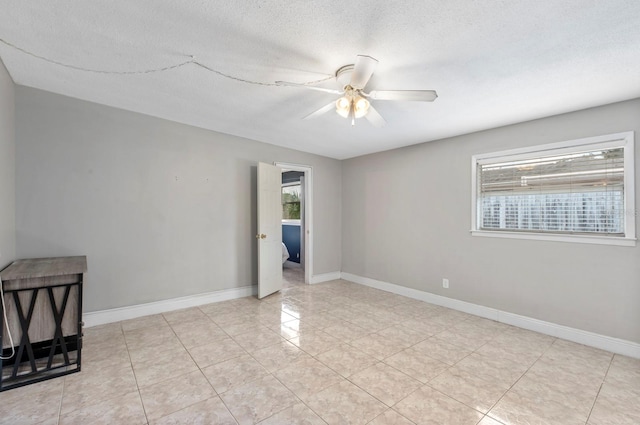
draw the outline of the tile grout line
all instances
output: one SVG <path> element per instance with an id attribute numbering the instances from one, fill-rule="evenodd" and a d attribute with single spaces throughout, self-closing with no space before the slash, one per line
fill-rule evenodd
<path id="1" fill-rule="evenodd" d="M 147 424 L 151 423 L 150 422 L 142 397 L 139 383 L 133 367 L 133 362 L 130 355 L 129 349 L 126 338 L 125 330 L 123 328 L 122 330 L 125 341 L 125 344 L 127 348 L 127 353 L 129 356 L 130 361 L 132 370 L 134 374 L 134 378 L 136 379 L 136 384 L 138 392 L 145 416 L 147 420 Z M 202 372 L 199 366 L 192 357 L 190 352 L 186 348 L 176 333 L 171 324 L 166 318 L 163 313 L 159 313 L 169 328 L 180 344 L 185 350 L 198 369 L 203 375 L 207 381 L 207 382 L 211 387 L 211 385 Z M 192 372 L 188 372 L 183 374 L 164 379 L 149 385 L 151 386 L 182 376 L 186 375 Z M 197 403 L 196 402 L 182 408 L 176 411 L 180 411 Z M 163 417 L 167 416 L 176 412 L 171 412 Z M 212 387 L 213 391 L 217 394 L 214 388 Z M 137 329 L 145 329 L 143 327 Z"/>
<path id="2" fill-rule="evenodd" d="M 238 425 L 239 423 L 238 418 L 235 416 L 227 404 L 221 396 L 216 392 L 217 396 L 230 414 L 236 422 Z M 215 392 L 215 389 L 214 390 Z"/>
<path id="3" fill-rule="evenodd" d="M 207 383 L 211 388 L 216 395 L 215 395 L 223 404 L 229 413 L 234 419 L 238 424 L 239 422 L 238 420 L 226 404 L 220 395 L 211 383 L 204 373 L 201 367 L 195 360 L 190 352 L 176 333 L 171 325 L 163 314 L 163 317 L 168 324 L 171 330 L 196 366 L 201 374 L 205 379 Z M 188 405 L 174 412 L 172 412 L 162 417 L 165 417 L 175 413 L 186 409 L 202 401 L 209 400 L 205 399 Z M 214 324 L 219 327 L 222 331 L 226 333 L 218 324 L 214 322 L 212 318 L 205 313 L 201 311 L 199 307 L 195 307 L 200 311 Z M 242 349 L 246 351 L 242 346 Z M 204 368 L 211 366 L 210 365 Z M 227 334 L 229 337 L 231 336 Z M 235 358 L 240 356 L 236 356 Z"/>
<path id="4" fill-rule="evenodd" d="M 410 420 L 403 415 L 396 411 L 393 407 L 403 400 L 405 399 L 415 392 L 427 385 L 422 383 L 421 381 L 415 380 L 420 383 L 420 386 L 406 395 L 406 396 L 396 402 L 391 406 L 388 405 L 374 395 L 370 393 L 359 385 L 348 378 L 344 378 L 349 382 L 368 394 L 384 405 L 388 410 L 392 410 L 402 417 L 408 420 L 413 423 L 414 422 Z M 376 365 L 381 363 L 390 367 L 397 371 L 402 373 L 407 376 L 404 372 L 402 372 L 390 365 L 384 364 L 384 360 L 380 360 L 375 364 L 369 367 L 377 366 Z M 354 375 L 360 372 L 357 372 L 350 376 L 350 377 Z M 377 416 L 379 416 L 385 413 L 383 412 Z"/>
<path id="5" fill-rule="evenodd" d="M 58 409 L 58 413 L 57 418 L 56 425 L 60 425 L 61 415 L 62 406 L 66 385 L 66 380 L 68 375 L 64 376 L 60 398 Z"/>
<path id="6" fill-rule="evenodd" d="M 420 388 L 427 386 L 450 398 L 459 402 L 460 401 L 450 395 L 431 387 L 430 382 L 432 381 L 442 374 L 456 366 L 456 365 L 473 354 L 484 355 L 477 352 L 483 347 L 493 344 L 498 335 L 504 334 L 504 330 L 490 337 L 492 338 L 485 342 L 477 348 L 458 360 L 453 365 L 443 362 L 447 367 L 431 378 L 425 383 L 420 382 L 421 386 L 402 399 L 403 400 L 411 394 L 412 394 Z M 489 415 L 489 412 L 511 391 L 521 380 L 542 358 L 559 338 L 554 338 L 552 343 L 547 346 L 537 358 L 533 361 L 519 377 L 488 410 L 487 413 L 478 412 L 484 416 L 479 420 L 481 421 L 487 417 L 491 418 L 493 420 L 499 421 Z M 390 409 L 396 411 L 393 407 L 399 402 L 395 402 L 393 406 L 389 406 L 352 381 L 351 379 L 355 373 L 348 377 L 343 376 L 338 372 L 318 359 L 318 356 L 334 348 L 334 347 L 316 354 L 317 355 L 312 355 L 300 347 L 293 344 L 299 350 L 309 356 L 337 374 L 341 382 L 347 381 L 359 389 L 363 391 L 382 404 L 386 408 L 385 412 Z M 375 361 L 374 365 L 381 363 L 407 376 L 411 377 L 404 372 L 385 362 L 388 358 L 400 353 L 408 350 L 425 341 L 435 337 L 437 339 L 437 335 L 448 330 L 452 329 L 461 324 L 469 322 L 471 320 L 471 316 L 464 318 L 453 325 L 449 325 L 446 329 L 438 333 L 433 334 L 422 340 L 406 347 L 405 347 L 397 353 L 394 353 L 382 359 L 378 359 L 374 357 Z M 332 314 L 330 310 L 322 308 L 318 310 L 313 309 L 314 302 L 302 293 L 300 294 L 296 293 L 295 295 L 299 299 L 297 303 L 301 304 L 301 307 L 310 307 L 308 312 L 310 315 L 323 314 Z M 318 414 L 292 391 L 279 379 L 275 375 L 278 371 L 284 369 L 282 368 L 272 371 L 266 370 L 267 374 L 264 376 L 272 376 L 278 382 L 290 391 L 291 391 L 295 398 L 297 400 L 317 415 L 322 421 L 326 423 Z M 588 416 L 587 417 L 587 422 L 589 420 L 603 385 L 611 367 L 615 356 L 611 356 L 607 370 L 601 382 L 597 393 L 595 397 Z M 273 328 L 266 326 L 271 323 L 265 317 L 266 322 L 258 320 L 256 323 L 262 328 L 268 329 L 273 333 L 278 335 L 283 340 L 279 343 L 286 342 L 292 343 L 290 340 L 297 337 L 295 337 L 288 339 L 277 332 Z M 200 373 L 204 375 L 203 368 L 195 362 L 189 350 L 185 347 L 183 342 L 177 335 L 173 327 L 163 315 L 165 322 L 167 322 L 172 330 L 173 334 L 178 340 L 183 348 L 187 351 L 191 359 L 197 367 Z M 393 319 L 389 325 L 368 334 L 366 335 L 376 334 L 394 326 L 399 326 L 412 319 L 406 318 L 402 320 Z M 337 346 L 344 344 L 350 348 L 366 354 L 358 348 L 351 345 L 351 341 L 345 341 L 337 337 L 321 328 L 318 328 L 318 330 L 329 335 L 338 340 L 339 344 Z M 125 344 L 129 358 L 129 362 L 136 380 L 136 385 L 141 402 L 142 402 L 140 389 L 131 358 L 129 347 L 125 336 Z M 211 322 L 221 329 L 223 333 L 237 344 L 235 338 L 229 334 L 226 330 L 213 320 L 212 316 L 209 315 L 200 310 Z M 269 344 L 252 352 L 241 346 L 244 352 L 253 360 L 257 361 L 256 356 L 255 358 L 253 352 L 269 347 L 277 344 Z M 61 395 L 60 402 L 58 409 L 58 422 L 60 422 L 61 410 L 64 393 L 64 385 L 63 387 L 63 391 Z M 297 404 L 295 400 L 294 403 L 289 405 L 280 411 L 274 413 L 268 417 L 261 419 L 263 421 L 268 419 L 284 410 Z M 372 299 L 366 299 L 365 302 L 370 303 L 374 306 L 378 305 L 377 299 L 374 297 L 368 297 Z M 209 380 L 204 376 L 208 383 L 213 389 L 218 398 L 222 399 Z M 373 313 L 367 316 L 377 320 L 382 320 L 381 316 L 377 316 Z M 222 400 L 223 405 L 228 410 L 232 417 L 236 418 L 231 412 L 226 403 Z M 359 325 L 348 320 L 342 319 L 343 315 L 340 319 L 356 326 L 360 326 Z M 353 300 L 357 300 L 358 298 L 349 294 L 345 296 Z M 340 303 L 339 307 L 348 307 L 348 303 Z M 301 322 L 305 321 L 299 317 L 295 317 L 291 320 L 298 320 Z M 143 402 L 142 404 L 145 415 L 148 421 L 146 410 Z M 325 294 L 323 294 L 322 303 L 315 303 L 320 304 L 324 303 Z M 422 317 L 412 320 L 427 320 Z M 124 329 L 120 325 L 120 330 L 124 335 Z M 246 312 L 251 314 L 251 309 L 247 308 Z M 315 391 L 314 394 L 324 391 L 326 388 L 319 391 Z M 186 409 L 191 405 L 179 409 L 178 411 Z M 367 313 L 364 311 L 358 311 L 359 314 Z M 243 308 L 247 305 L 243 304 L 238 306 Z M 239 355 L 232 358 L 235 358 L 246 354 L 241 354 Z M 429 354 L 423 353 L 430 358 Z M 456 343 L 452 345 L 459 347 Z M 460 402 L 461 403 L 469 407 L 467 404 Z M 254 382 L 255 380 L 247 381 L 249 382 Z M 470 374 L 477 377 L 474 373 Z M 385 413 L 383 412 L 379 415 L 377 417 Z M 385 307 L 389 309 L 393 307 Z M 452 344 L 447 341 L 442 341 L 445 342 Z M 401 305 L 402 303 L 393 306 Z M 227 359 L 222 362 L 226 361 L 231 359 Z M 213 363 L 216 364 L 223 362 Z M 411 329 L 413 328 L 409 327 L 407 328 Z M 435 359 L 433 359 L 439 361 L 441 360 Z"/>
<path id="7" fill-rule="evenodd" d="M 299 347 L 298 348 L 326 367 L 330 369 L 336 373 L 343 381 L 347 381 L 373 398 L 382 404 L 386 408 L 385 411 L 375 417 L 383 415 L 386 411 L 391 410 L 395 412 L 404 418 L 413 423 L 413 421 L 411 421 L 400 414 L 393 408 L 393 406 L 389 406 L 381 400 L 379 400 L 375 395 L 371 394 L 365 389 L 361 387 L 350 379 L 353 375 L 360 372 L 356 372 L 349 377 L 345 377 L 341 375 L 338 371 L 336 371 L 329 366 L 325 364 L 320 360 L 316 356 L 325 352 L 319 353 L 316 355 L 312 355 L 306 351 Z M 407 376 L 404 372 L 400 371 L 394 367 L 384 362 L 385 359 L 408 349 L 430 338 L 436 334 L 433 334 L 424 339 L 413 344 L 403 349 L 397 353 L 394 353 L 381 360 L 374 357 L 372 357 L 376 362 L 371 367 L 381 363 Z M 366 335 L 378 334 L 379 332 L 394 326 L 398 326 L 405 322 L 409 320 L 417 320 L 414 318 L 409 318 L 411 319 L 398 320 L 387 326 L 374 332 L 371 332 Z M 340 345 L 346 345 L 352 349 L 356 350 L 365 354 L 365 355 L 369 355 L 360 349 L 350 344 L 353 341 L 348 341 L 340 340 Z M 415 390 L 411 392 L 405 397 L 401 398 L 403 399 L 407 397 L 414 392 L 426 385 L 419 381 L 416 381 L 420 383 L 420 387 Z M 301 400 L 304 405 L 306 406 L 322 419 L 321 416 L 303 401 Z M 348 319 L 340 318 L 342 320 L 353 325 L 358 326 L 358 324 L 354 323 Z M 466 319 L 460 322 L 461 323 L 470 318 L 466 318 Z M 328 388 L 334 385 L 338 385 L 338 383 L 327 387 Z M 319 391 L 319 392 L 326 390 L 326 388 Z M 324 329 L 320 329 L 320 330 L 324 332 Z M 368 423 L 376 419 L 374 418 Z M 329 311 L 325 311 L 326 314 Z M 394 405 L 394 407 L 397 403 L 397 401 Z M 363 311 L 362 313 L 367 313 Z M 284 383 L 282 384 L 286 387 Z M 433 360 L 440 361 L 435 359 Z M 364 370 L 368 368 L 362 369 Z M 452 366 L 448 365 L 450 367 Z"/>
<path id="8" fill-rule="evenodd" d="M 127 355 L 129 359 L 129 363 L 123 365 L 119 367 L 123 369 L 129 367 L 134 377 L 134 380 L 136 384 L 136 390 L 139 394 L 139 389 L 137 381 L 129 353 L 129 351 L 121 324 L 123 322 L 113 322 L 113 324 L 118 324 L 120 328 L 120 332 L 123 338 L 125 344 L 125 348 L 127 351 Z M 123 394 L 113 394 L 108 397 L 92 401 L 87 404 L 86 403 L 66 413 L 65 416 L 78 411 L 82 409 L 93 406 L 100 403 L 120 397 Z M 61 419 L 62 415 L 61 409 L 64 401 L 64 397 L 65 393 L 64 388 L 66 388 L 66 379 L 74 376 L 72 375 L 67 375 L 64 377 L 63 388 L 63 392 L 60 406 L 59 419 Z M 85 371 L 85 375 L 81 376 L 86 376 L 86 368 Z M 145 417 L 146 419 L 146 412 Z M 143 408 L 144 411 L 144 405 Z"/>
<path id="9" fill-rule="evenodd" d="M 443 371 L 430 380 L 426 385 L 433 389 L 458 402 L 482 414 L 483 416 L 478 423 L 484 419 L 485 416 L 495 420 L 495 418 L 489 416 L 489 413 L 499 402 L 517 383 L 529 370 L 538 360 L 544 353 L 540 354 L 536 360 L 507 390 L 503 394 L 487 411 L 487 413 L 484 413 L 465 403 L 449 394 L 446 394 L 434 387 L 430 385 L 430 382 L 455 366 L 466 358 L 475 353 L 481 356 L 483 355 L 476 352 L 493 341 L 494 341 L 497 336 L 505 333 L 507 331 L 505 330 L 495 335 L 492 339 L 487 341 L 475 350 L 472 351 L 452 365 L 448 365 L 448 368 Z M 471 372 L 467 372 L 477 378 L 487 382 L 484 378 L 477 375 Z M 451 343 L 449 344 L 459 347 L 455 344 Z"/>
<path id="10" fill-rule="evenodd" d="M 191 356 L 191 353 L 185 348 L 183 343 L 183 346 L 190 356 L 205 378 L 225 407 L 236 421 L 238 423 L 239 423 L 238 419 L 233 413 L 227 404 L 221 396 L 206 377 L 206 376 L 200 367 Z M 264 368 L 257 359 L 253 356 L 253 354 L 236 342 L 232 335 L 228 333 L 225 329 L 213 320 L 210 316 L 203 312 L 213 323 L 217 326 L 232 340 L 237 344 L 244 350 L 246 355 L 250 356 L 250 357 Z M 271 376 L 275 379 L 290 391 L 292 391 L 281 382 L 273 373 L 267 370 L 267 376 Z M 290 407 L 294 405 L 292 404 L 279 411 L 274 413 L 268 417 L 264 418 L 260 420 L 261 422 Z M 207 367 L 240 357 L 245 354 L 241 354 L 232 358 L 207 366 Z M 278 345 L 281 341 L 277 343 L 271 344 L 253 351 L 257 351 L 261 349 L 270 347 L 272 345 Z M 253 382 L 262 378 L 257 378 L 246 382 L 242 384 L 244 385 Z M 271 330 L 258 321 L 258 326 L 261 326 L 266 329 Z M 230 387 L 222 393 L 229 391 L 234 387 Z M 282 342 L 285 342 L 289 341 L 283 338 L 278 334 L 282 338 Z M 302 402 L 293 391 L 292 394 Z M 271 331 L 275 334 L 277 333 Z"/>
<path id="11" fill-rule="evenodd" d="M 338 372 L 333 369 L 329 366 L 325 364 L 316 357 L 321 354 L 331 350 L 331 349 L 322 352 L 315 355 L 313 355 L 310 353 L 292 343 L 295 346 L 301 351 L 306 354 L 319 363 L 330 370 L 334 372 L 338 376 L 341 381 L 331 385 L 318 391 L 314 392 L 314 395 L 327 389 L 344 381 L 350 382 L 357 387 L 366 392 L 365 390 L 361 388 L 356 384 L 352 382 L 346 377 L 343 376 Z M 324 422 L 327 423 L 318 412 L 317 412 L 303 400 L 290 388 L 275 375 L 275 372 L 271 372 L 271 375 L 286 388 L 293 393 L 295 397 L 318 417 Z M 379 400 L 375 397 L 367 392 L 370 395 L 375 399 L 384 405 L 388 411 L 389 407 L 386 404 Z M 322 310 L 321 313 L 327 313 L 329 310 Z M 340 344 L 344 344 L 345 342 L 335 338 L 339 340 Z M 345 320 L 347 322 L 357 326 L 357 325 Z M 323 329 L 317 329 L 325 333 Z M 271 417 L 278 413 L 273 413 L 275 414 L 270 416 Z M 287 408 L 292 407 L 292 405 L 287 407 Z M 284 339 L 288 342 L 291 341 Z M 301 320 L 300 318 L 296 320 Z M 331 335 L 327 333 L 327 335 Z M 293 337 L 292 339 L 297 337 Z M 251 353 L 249 353 L 252 357 Z M 269 418 L 265 418 L 265 420 Z"/>
<path id="12" fill-rule="evenodd" d="M 299 402 L 303 404 L 310 410 L 319 418 L 328 425 L 328 424 L 321 415 L 314 410 L 303 400 L 288 387 L 279 379 L 272 372 L 272 376 L 280 383 L 292 393 L 299 401 Z M 280 411 L 276 413 L 275 413 L 267 418 L 264 418 L 261 422 L 287 409 L 288 408 L 293 406 L 294 404 L 290 405 Z M 337 383 L 329 386 L 328 388 L 334 385 L 337 385 Z M 318 393 L 326 389 L 326 388 L 323 389 L 319 391 L 318 392 Z"/>
<path id="13" fill-rule="evenodd" d="M 140 400 L 143 410 L 147 424 L 150 423 L 148 415 L 141 396 L 140 387 L 136 373 L 131 356 L 129 346 L 127 342 L 126 334 L 124 329 L 122 326 L 122 321 L 120 321 L 120 327 L 127 352 L 127 356 L 129 357 L 129 361 L 136 385 L 138 396 Z"/>
<path id="14" fill-rule="evenodd" d="M 268 374 L 276 380 L 295 396 L 298 401 L 304 405 L 326 424 L 328 425 L 326 421 L 316 412 L 303 400 L 275 375 L 275 371 L 273 372 L 267 370 Z M 293 407 L 297 403 L 294 403 L 277 412 L 275 412 L 271 415 L 267 417 L 260 420 L 262 422 L 276 415 L 289 408 Z M 285 338 L 282 340 L 291 344 L 304 353 L 315 359 L 315 357 L 310 354 L 294 344 Z M 253 359 L 264 368 L 260 362 L 254 356 L 251 352 L 248 352 L 249 356 Z M 253 352 L 258 351 L 264 348 L 267 348 L 271 346 L 270 344 L 269 346 L 261 348 Z M 292 339 L 298 337 L 298 336 L 291 338 Z M 277 343 L 282 345 L 282 342 Z M 293 319 L 296 320 L 301 320 L 299 319 Z M 276 345 L 278 344 L 271 344 Z"/>
<path id="15" fill-rule="evenodd" d="M 603 379 L 599 386 L 598 391 L 590 409 L 589 413 L 585 422 L 585 425 L 588 424 L 599 395 L 606 380 L 606 378 L 613 363 L 614 357 L 615 359 L 615 354 L 611 356 L 611 359 L 607 368 L 607 370 L 604 375 Z"/>
<path id="16" fill-rule="evenodd" d="M 406 419 L 403 415 L 399 414 L 393 407 L 394 406 L 389 406 L 381 400 L 372 394 L 371 394 L 365 389 L 361 387 L 350 379 L 351 377 L 360 372 L 356 372 L 348 377 L 344 377 L 338 372 L 331 368 L 330 366 L 326 365 L 315 356 L 310 356 L 322 364 L 335 372 L 342 380 L 350 383 L 370 396 L 382 404 L 386 409 L 381 414 L 376 416 L 376 418 L 384 414 L 387 410 L 392 410 L 398 414 L 402 417 Z M 376 334 L 381 331 L 388 328 L 399 325 L 408 320 L 413 320 L 411 319 L 405 319 L 407 320 L 396 321 L 392 324 L 388 326 L 374 332 L 369 333 L 366 335 Z M 387 358 L 381 360 L 374 357 L 371 357 L 377 361 L 371 367 L 381 363 L 390 367 L 406 376 L 409 376 L 383 361 Z M 350 344 L 353 341 L 340 341 L 341 345 L 345 344 L 352 349 L 362 352 L 362 350 Z M 400 351 L 401 352 L 406 350 L 431 337 L 431 335 L 423 340 L 413 344 L 407 347 Z M 419 388 L 411 392 L 405 397 L 403 399 L 407 397 L 414 392 L 426 385 L 419 381 L 416 381 L 421 384 Z M 341 318 L 341 319 L 353 325 L 360 326 L 350 320 Z M 395 353 L 393 354 L 386 357 L 388 358 L 399 353 Z M 303 402 L 303 403 L 313 411 L 307 404 Z M 374 418 L 368 423 L 376 419 Z M 368 354 L 363 352 L 366 356 Z M 314 411 L 318 416 L 318 413 Z M 396 402 L 394 405 L 398 404 Z M 414 422 L 409 420 L 409 422 Z M 366 368 L 362 370 L 366 370 Z"/>
<path id="17" fill-rule="evenodd" d="M 463 357 L 455 363 L 451 365 L 435 358 L 434 360 L 438 361 L 447 365 L 447 368 L 443 370 L 435 376 L 429 380 L 419 388 L 412 392 L 401 400 L 394 404 L 394 406 L 421 388 L 427 386 L 432 389 L 449 398 L 456 401 L 461 404 L 481 414 L 482 417 L 476 424 L 482 421 L 486 417 L 493 406 L 485 413 L 481 412 L 475 408 L 461 401 L 454 397 L 449 394 L 444 393 L 438 389 L 430 385 L 429 383 L 447 371 L 454 367 L 463 360 L 465 359 L 482 347 L 483 347 L 491 341 L 487 341 L 486 343 L 482 345 L 477 349 L 473 351 Z M 435 334 L 428 338 L 427 339 L 434 337 L 440 333 L 445 332 L 443 331 Z M 476 375 L 472 375 L 484 381 L 484 379 Z M 428 357 L 433 359 L 434 358 L 426 354 L 424 354 Z M 457 347 L 459 347 L 455 344 L 448 343 Z"/>
<path id="18" fill-rule="evenodd" d="M 544 355 L 553 345 L 558 338 L 554 338 L 552 342 L 538 357 L 527 369 L 504 393 L 491 407 L 487 412 L 486 416 L 488 416 L 492 419 L 496 419 L 488 415 L 497 405 L 513 388 L 526 374 Z M 499 422 L 503 423 L 500 419 Z"/>

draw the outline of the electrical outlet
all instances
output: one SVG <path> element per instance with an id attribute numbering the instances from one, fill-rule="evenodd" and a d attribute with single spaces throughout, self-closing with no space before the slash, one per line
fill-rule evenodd
<path id="1" fill-rule="evenodd" d="M 443 288 L 448 289 L 449 287 L 449 280 L 447 278 L 443 278 L 442 280 L 442 284 Z"/>

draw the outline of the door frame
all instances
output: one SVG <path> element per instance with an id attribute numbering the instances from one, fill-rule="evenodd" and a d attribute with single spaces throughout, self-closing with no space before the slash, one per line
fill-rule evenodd
<path id="1" fill-rule="evenodd" d="M 304 233 L 304 265 L 305 283 L 309 284 L 313 275 L 313 187 L 313 167 L 306 165 L 282 162 L 274 162 L 274 165 L 283 169 L 294 171 L 304 172 L 304 222 L 305 226 Z"/>

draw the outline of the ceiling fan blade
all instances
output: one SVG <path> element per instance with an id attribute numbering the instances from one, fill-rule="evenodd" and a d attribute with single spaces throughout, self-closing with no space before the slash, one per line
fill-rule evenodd
<path id="1" fill-rule="evenodd" d="M 304 119 L 312 119 L 317 117 L 330 111 L 335 109 L 335 101 L 333 101 L 328 104 L 313 112 L 303 118 Z"/>
<path id="2" fill-rule="evenodd" d="M 312 90 L 325 92 L 328 93 L 340 95 L 344 93 L 343 91 L 338 90 L 334 89 L 330 89 L 319 87 L 314 86 L 295 83 L 283 81 L 277 81 L 275 82 L 277 86 L 286 86 L 304 88 Z"/>
<path id="3" fill-rule="evenodd" d="M 370 105 L 368 109 L 368 111 L 365 117 L 372 125 L 379 128 L 385 126 L 386 122 L 382 116 Z"/>
<path id="4" fill-rule="evenodd" d="M 384 90 L 380 91 L 371 91 L 367 96 L 373 99 L 380 100 L 388 100 L 411 101 L 418 101 L 433 102 L 438 96 L 436 91 L 430 90 Z"/>
<path id="5" fill-rule="evenodd" d="M 363 89 L 366 85 L 371 77 L 377 65 L 378 61 L 370 56 L 358 55 L 351 78 L 350 85 L 355 89 Z"/>

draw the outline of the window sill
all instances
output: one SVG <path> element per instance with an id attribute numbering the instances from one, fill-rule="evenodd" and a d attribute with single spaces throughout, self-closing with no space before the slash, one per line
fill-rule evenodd
<path id="1" fill-rule="evenodd" d="M 282 224 L 285 225 L 301 225 L 301 220 L 299 219 L 282 219 Z"/>
<path id="2" fill-rule="evenodd" d="M 499 231 L 471 230 L 472 236 L 499 238 L 520 239 L 536 240 L 562 242 L 591 244 L 610 245 L 636 247 L 636 238 L 607 237 L 605 236 L 578 235 L 569 235 L 549 234 L 531 233 L 517 232 Z"/>

